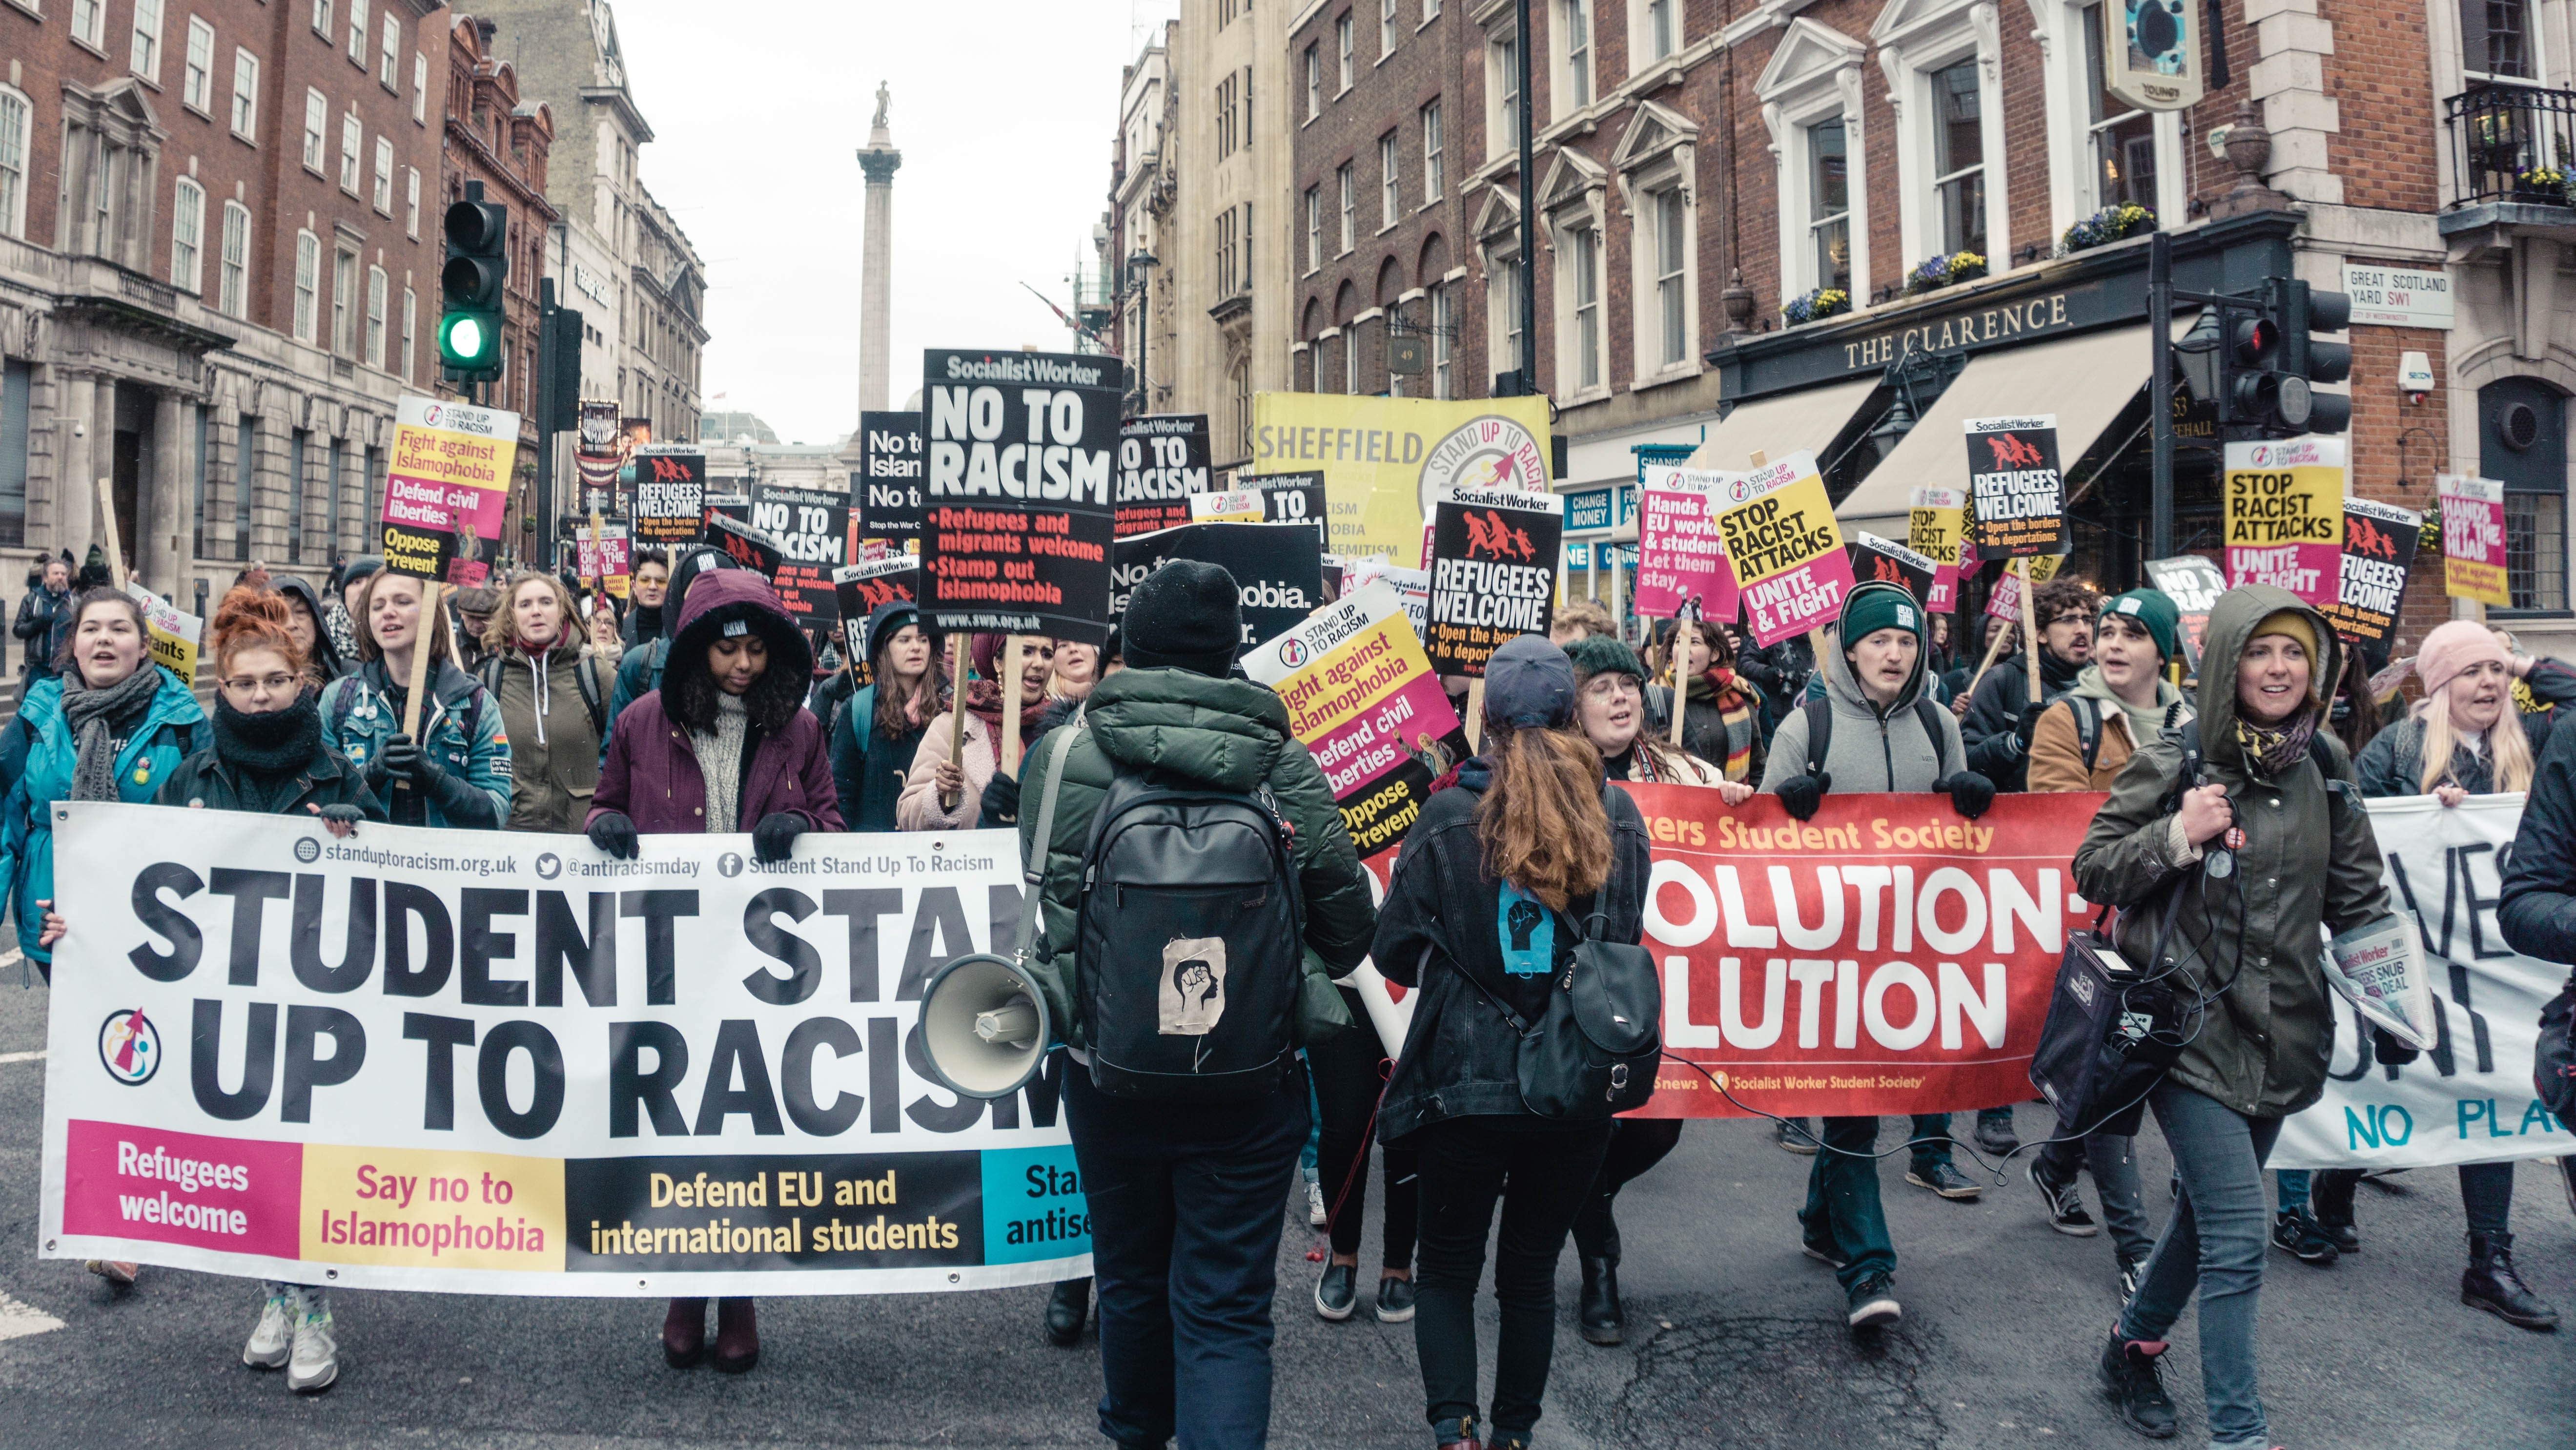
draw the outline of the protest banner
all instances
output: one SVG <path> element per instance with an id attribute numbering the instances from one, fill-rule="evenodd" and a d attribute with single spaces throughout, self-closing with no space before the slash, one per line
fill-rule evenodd
<path id="1" fill-rule="evenodd" d="M 1126 419 L 1120 424 L 1115 533 L 1121 537 L 1189 523 L 1193 518 L 1190 496 L 1207 491 L 1211 483 L 1211 435 L 1206 414 L 1144 416 Z"/>
<path id="2" fill-rule="evenodd" d="M 2437 483 L 2445 573 L 2445 596 L 2468 599 L 2495 607 L 2510 607 L 2502 484 L 2496 480 L 2460 475 L 2437 475 Z"/>
<path id="3" fill-rule="evenodd" d="M 2344 501 L 2343 541 L 2340 552 L 2338 597 L 2320 608 L 2342 638 L 2356 645 L 2373 670 L 2387 663 L 2406 584 L 2417 546 L 2422 516 L 2414 511 L 2375 501 L 2353 498 Z"/>
<path id="4" fill-rule="evenodd" d="M 1504 489 L 1442 488 L 1433 505 L 1427 652 L 1439 673 L 1481 677 L 1489 656 L 1517 634 L 1547 634 L 1553 616 L 1564 510 L 1563 496 Z"/>
<path id="5" fill-rule="evenodd" d="M 925 352 L 926 531 L 923 549 L 923 613 L 938 631 L 1034 634 L 1095 644 L 1104 641 L 1110 620 L 1113 464 L 1119 446 L 1120 361 L 1092 355 L 934 349 Z"/>
<path id="6" fill-rule="evenodd" d="M 1194 494 L 1188 500 L 1188 523 L 1263 522 L 1266 512 L 1260 492 L 1256 488 Z"/>
<path id="7" fill-rule="evenodd" d="M 2152 586 L 2172 597 L 2178 609 L 2189 664 L 2196 670 L 2210 610 L 2228 585 L 2214 562 L 2200 555 L 2184 555 L 2171 558 L 2146 561 L 2144 567 Z"/>
<path id="8" fill-rule="evenodd" d="M 2335 598 L 2339 586 L 2345 492 L 2345 443 L 2339 438 L 2314 436 L 2225 444 L 2223 495 L 2227 579 L 2229 584 L 2260 583 L 2281 587 L 2321 610 Z"/>
<path id="9" fill-rule="evenodd" d="M 698 445 L 654 444 L 635 449 L 636 491 L 633 520 L 636 539 L 647 545 L 690 543 L 706 536 L 707 478 L 706 455 Z"/>
<path id="10" fill-rule="evenodd" d="M 194 688 L 201 641 L 204 637 L 204 620 L 180 610 L 138 582 L 128 582 L 124 591 L 142 606 L 147 626 L 147 647 L 151 661 L 170 671 L 183 685 Z"/>
<path id="11" fill-rule="evenodd" d="M 2005 559 L 2067 553 L 2072 546 L 2059 461 L 2056 415 L 1964 419 L 1969 465 L 1969 490 L 1981 559 Z"/>
<path id="12" fill-rule="evenodd" d="M 1715 508 L 1732 474 L 1650 463 L 1641 467 L 1638 501 L 1639 561 L 1633 592 L 1634 609 L 1643 618 L 1674 618 L 1695 601 L 1701 618 L 1732 622 L 1741 610 L 1736 580 L 1727 558 Z"/>
<path id="13" fill-rule="evenodd" d="M 1549 490 L 1549 401 L 1538 396 L 1457 401 L 1265 392 L 1255 394 L 1253 469 L 1260 476 L 1319 469 L 1329 493 L 1330 552 L 1408 560 L 1421 556 L 1420 530 L 1442 488 L 1465 487 L 1544 492 Z"/>
<path id="14" fill-rule="evenodd" d="M 1223 567 L 1232 575 L 1239 593 L 1243 647 L 1274 637 L 1298 623 L 1324 601 L 1321 556 L 1312 530 L 1302 525 L 1250 523 L 1190 524 L 1115 540 L 1111 607 L 1112 619 L 1123 618 L 1128 598 L 1137 584 L 1170 559 L 1188 559 Z"/>
<path id="15" fill-rule="evenodd" d="M 923 535 L 926 498 L 923 486 L 923 418 L 920 412 L 864 411 L 861 415 L 861 468 L 851 477 L 852 495 L 857 504 L 856 530 L 861 538 L 912 539 Z"/>
<path id="16" fill-rule="evenodd" d="M 1966 503 L 1965 491 L 1918 486 L 1910 493 L 1907 544 L 1911 549 L 1937 562 L 1930 593 L 1923 601 L 1928 613 L 1955 613 L 1958 607 L 1961 565 L 1972 561 L 1963 523 Z"/>
<path id="17" fill-rule="evenodd" d="M 782 603 L 818 644 L 830 634 L 839 617 L 833 572 L 849 559 L 849 497 L 839 493 L 759 483 L 750 494 L 750 522 L 779 540 L 783 559 L 772 580 Z"/>
<path id="18" fill-rule="evenodd" d="M 1941 795 L 1828 795 L 1812 821 L 1793 820 L 1773 797 L 1759 795 L 1731 811 L 1707 788 L 1625 784 L 1648 824 L 1653 862 L 1645 916 L 1646 944 L 1664 966 L 1663 1048 L 1719 1076 L 1746 1107 L 1783 1115 L 1859 1116 L 1957 1110 L 2022 1102 L 2034 1094 L 2027 1073 L 2055 981 L 2066 932 L 2089 912 L 2072 888 L 2069 863 L 2103 795 L 1999 795 L 1986 815 L 1968 822 Z M 1642 1117 L 1744 1116 L 1696 1071 L 1665 1061 Z"/>
<path id="19" fill-rule="evenodd" d="M 1399 604 L 1405 611 L 1418 639 L 1427 636 L 1429 625 L 1429 574 L 1427 570 L 1399 568 L 1382 556 L 1361 556 L 1347 561 L 1342 589 L 1345 594 L 1354 593 L 1375 581 L 1384 580 L 1395 593 Z"/>
<path id="20" fill-rule="evenodd" d="M 871 613 L 886 604 L 917 601 L 919 590 L 919 558 L 913 554 L 887 553 L 836 569 L 832 575 L 844 641 L 844 662 L 858 686 L 873 683 L 873 660 L 868 655 L 868 642 L 864 632 Z"/>
<path id="21" fill-rule="evenodd" d="M 2417 927 L 2434 993 L 2435 1043 L 2412 1064 L 2377 1066 L 2355 1008 L 2330 995 L 2337 1021 L 2323 1100 L 2286 1120 L 2270 1160 L 2275 1167 L 2397 1169 L 2576 1154 L 2576 1139 L 2535 1097 L 2533 1077 L 2540 1013 L 2566 982 L 2567 967 L 2519 955 L 2504 944 L 2496 919 L 2503 863 L 2517 836 L 2523 797 L 2516 795 L 2477 795 L 2450 809 L 2423 795 L 2366 801 L 2392 901 Z"/>
<path id="22" fill-rule="evenodd" d="M 637 861 L 608 858 L 582 838 L 367 826 L 344 842 L 311 819 L 114 804 L 57 806 L 55 836 L 66 936 L 49 1031 L 39 1252 L 348 1287 L 555 1296 L 914 1292 L 1047 1282 L 1088 1272 L 1088 1223 L 1069 1144 L 1045 1085 L 994 1103 L 951 1097 L 922 1072 L 917 1002 L 928 977 L 959 954 L 1005 948 L 1018 923 L 1020 854 L 1011 832 L 803 836 L 789 864 L 757 863 L 746 835 L 649 836 Z"/>
<path id="23" fill-rule="evenodd" d="M 1454 711 L 1391 585 L 1381 578 L 1243 656 L 1246 676 L 1272 689 L 1287 707 L 1292 733 L 1314 753 L 1362 859 L 1390 853 L 1418 815 L 1432 781 L 1462 754 L 1465 741 Z"/>
<path id="24" fill-rule="evenodd" d="M 623 600 L 628 596 L 631 574 L 631 542 L 627 523 L 622 520 L 584 520 L 574 534 L 577 577 L 600 581 L 612 596 Z"/>
<path id="25" fill-rule="evenodd" d="M 499 537 L 515 459 L 520 420 L 517 414 L 405 394 L 399 401 L 381 518 L 380 539 L 388 571 L 463 588 L 481 584 L 490 571 L 481 544 Z"/>
<path id="26" fill-rule="evenodd" d="M 1722 491 L 1719 526 L 1749 626 L 1763 647 L 1833 623 L 1854 581 L 1838 524 L 1812 454 L 1803 450 L 1728 479 Z"/>
<path id="27" fill-rule="evenodd" d="M 1323 472 L 1311 471 L 1237 479 L 1236 488 L 1257 490 L 1262 502 L 1261 521 L 1307 523 L 1316 530 L 1321 548 L 1330 555 L 1329 511 Z"/>
<path id="28" fill-rule="evenodd" d="M 784 550 L 774 537 L 719 507 L 711 507 L 706 516 L 707 543 L 725 552 L 738 566 L 759 573 L 765 578 L 774 578 L 784 562 Z"/>
<path id="29" fill-rule="evenodd" d="M 1939 568 L 1932 559 L 1906 546 L 1863 531 L 1856 531 L 1846 550 L 1856 582 L 1880 581 L 1894 583 L 1906 589 L 1919 603 L 1926 602 Z"/>

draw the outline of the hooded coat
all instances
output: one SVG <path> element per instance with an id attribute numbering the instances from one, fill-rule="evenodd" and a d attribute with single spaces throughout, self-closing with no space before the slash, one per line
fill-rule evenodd
<path id="1" fill-rule="evenodd" d="M 63 678 L 57 674 L 35 679 L 0 742 L 0 781 L 6 781 L 6 796 L 0 800 L 0 886 L 5 886 L 22 949 L 30 960 L 49 963 L 51 954 L 38 947 L 43 914 L 33 903 L 54 898 L 52 804 L 70 797 L 80 747 L 62 708 Z M 120 801 L 147 804 L 187 757 L 208 746 L 211 728 L 193 693 L 177 677 L 146 660 L 142 668 L 157 670 L 162 677 L 150 702 L 116 754 L 114 776 Z"/>
<path id="2" fill-rule="evenodd" d="M 608 701 L 608 737 L 600 742 L 603 758 L 618 723 L 630 705 L 660 685 L 676 629 L 667 627 L 671 611 L 685 608 L 686 592 L 699 573 L 731 568 L 729 557 L 714 547 L 699 546 L 686 549 L 674 564 L 664 606 L 665 630 L 646 647 L 625 649 L 618 661 L 614 685 Z"/>
<path id="3" fill-rule="evenodd" d="M 872 684 L 857 690 L 843 707 L 835 711 L 830 734 L 830 755 L 834 780 L 852 831 L 893 831 L 899 829 L 897 806 L 930 720 L 906 732 L 888 732 L 876 718 L 876 686 Z M 919 619 L 917 605 L 899 600 L 878 606 L 868 617 L 863 633 L 865 656 L 874 662 L 886 638 Z M 930 668 L 939 668 L 935 654 Z"/>
<path id="4" fill-rule="evenodd" d="M 2283 589 L 2249 584 L 2226 592 L 2212 609 L 2205 632 L 2196 724 L 2204 783 L 2225 785 L 2242 840 L 2226 878 L 2207 875 L 2200 848 L 2177 849 L 2173 804 L 2183 786 L 2184 750 L 2173 738 L 2149 741 L 2125 765 L 2073 859 L 2076 886 L 2086 900 L 2121 909 L 2113 937 L 2130 963 L 2174 964 L 2202 996 L 2215 996 L 2171 1072 L 2172 1079 L 2249 1117 L 2282 1118 L 2316 1103 L 2322 1093 L 2333 1035 L 2331 992 L 2322 973 L 2320 926 L 2340 933 L 2393 915 L 2380 852 L 2357 790 L 2329 792 L 2328 779 L 2352 784 L 2351 757 L 2328 730 L 2315 733 L 2319 748 L 2268 779 L 2251 769 L 2235 735 L 2239 710 L 2235 664 L 2262 619 L 2284 609 L 2304 615 L 2323 652 L 2312 679 L 2332 679 L 2341 644 L 2323 617 Z M 2172 933 L 2156 953 L 2168 883 L 2182 894 Z"/>
<path id="5" fill-rule="evenodd" d="M 512 645 L 487 658 L 480 673 L 498 702 L 512 745 L 512 785 L 508 829 L 563 833 L 582 830 L 599 773 L 605 718 L 595 722 L 578 675 L 591 671 L 595 698 L 604 699 L 614 685 L 614 664 L 609 658 L 591 653 L 574 635 L 568 643 L 532 654 Z"/>
<path id="6" fill-rule="evenodd" d="M 314 621 L 316 638 L 310 657 L 310 673 L 320 685 L 326 685 L 350 671 L 355 662 L 354 652 L 343 652 L 332 629 L 330 611 L 313 586 L 301 578 L 286 575 L 275 583 L 276 592 L 287 596 L 306 611 Z"/>
<path id="7" fill-rule="evenodd" d="M 1922 655 L 1896 700 L 1882 710 L 1867 698 L 1839 645 L 1840 623 L 1822 666 L 1835 726 L 1824 763 L 1834 792 L 1930 792 L 1938 780 L 1969 768 L 1957 720 L 1945 708 L 1930 711 L 1939 737 L 1927 736 L 1917 701 L 1925 698 L 1930 678 Z M 1771 742 L 1761 790 L 1776 794 L 1782 781 L 1808 773 L 1808 711 L 1795 707 L 1780 723 Z M 1872 580 L 1847 594 L 1843 612 L 1847 618 L 1855 602 L 1871 591 L 1902 591 L 1901 586 Z"/>
<path id="8" fill-rule="evenodd" d="M 811 647 L 766 580 L 749 570 L 715 570 L 690 588 L 673 637 L 662 685 L 629 706 L 617 721 L 584 826 L 607 812 L 626 814 L 642 834 L 693 834 L 706 832 L 707 789 L 690 732 L 665 709 L 666 694 L 682 682 L 706 671 L 706 652 L 726 620 L 743 619 L 768 647 L 768 667 L 752 689 L 782 688 L 801 701 L 811 663 Z M 818 720 L 799 704 L 782 729 L 763 732 L 755 722 L 742 750 L 736 827 L 745 833 L 769 814 L 788 812 L 804 817 L 807 831 L 843 830 Z"/>

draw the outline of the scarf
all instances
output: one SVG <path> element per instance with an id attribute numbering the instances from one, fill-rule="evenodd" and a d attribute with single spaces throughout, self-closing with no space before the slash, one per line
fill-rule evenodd
<path id="1" fill-rule="evenodd" d="M 300 776 L 323 751 L 317 693 L 307 689 L 286 709 L 264 713 L 238 712 L 218 691 L 211 735 L 218 760 L 232 771 L 241 809 L 262 813 L 281 813 L 292 806 Z"/>
<path id="2" fill-rule="evenodd" d="M 1726 758 L 1721 762 L 1723 778 L 1739 782 L 1749 778 L 1755 732 L 1752 727 L 1752 711 L 1759 706 L 1760 691 L 1725 668 L 1715 667 L 1687 681 L 1686 701 L 1713 702 L 1726 726 L 1723 743 Z"/>
<path id="3" fill-rule="evenodd" d="M 115 801 L 120 799 L 115 778 L 118 743 L 128 738 L 157 695 L 162 677 L 159 667 L 146 659 L 122 681 L 100 690 L 87 687 L 76 664 L 63 677 L 62 709 L 78 744 L 70 798 L 74 801 Z"/>
<path id="4" fill-rule="evenodd" d="M 969 682 L 966 709 L 985 724 L 988 748 L 998 771 L 1000 764 L 1002 737 L 1002 706 L 998 683 L 981 679 Z M 1035 741 L 1039 725 L 1051 702 L 1042 697 L 1036 704 L 1024 706 L 1021 712 L 1021 741 L 1024 746 Z"/>
<path id="5" fill-rule="evenodd" d="M 2236 740 L 2253 773 L 2266 780 L 2275 779 L 2306 755 L 2318 723 L 2319 711 L 2312 706 L 2302 708 L 2293 719 L 2280 726 L 2268 727 L 2254 725 L 2240 715 L 2234 720 Z"/>
<path id="6" fill-rule="evenodd" d="M 740 794 L 744 748 L 748 729 L 748 712 L 742 697 L 719 691 L 713 731 L 708 732 L 690 731 L 701 772 L 707 804 L 704 830 L 711 833 L 731 833 L 739 830 Z"/>
<path id="7" fill-rule="evenodd" d="M 662 637 L 663 631 L 664 605 L 646 606 L 638 604 L 631 607 L 630 618 L 634 632 L 634 643 L 640 645 Z"/>

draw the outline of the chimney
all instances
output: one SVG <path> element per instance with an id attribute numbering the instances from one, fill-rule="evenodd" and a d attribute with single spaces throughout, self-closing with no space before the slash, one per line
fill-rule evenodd
<path id="1" fill-rule="evenodd" d="M 472 21 L 478 37 L 478 46 L 488 55 L 497 30 L 497 22 L 479 17 L 474 17 Z"/>

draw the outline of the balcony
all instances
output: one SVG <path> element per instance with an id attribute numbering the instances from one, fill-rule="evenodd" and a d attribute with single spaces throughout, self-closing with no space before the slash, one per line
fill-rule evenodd
<path id="1" fill-rule="evenodd" d="M 2576 92 L 2508 84 L 2482 84 L 2444 102 L 2453 173 L 2453 192 L 2440 225 L 2446 235 L 2502 224 L 2576 226 L 2565 177 L 2576 168 Z"/>

